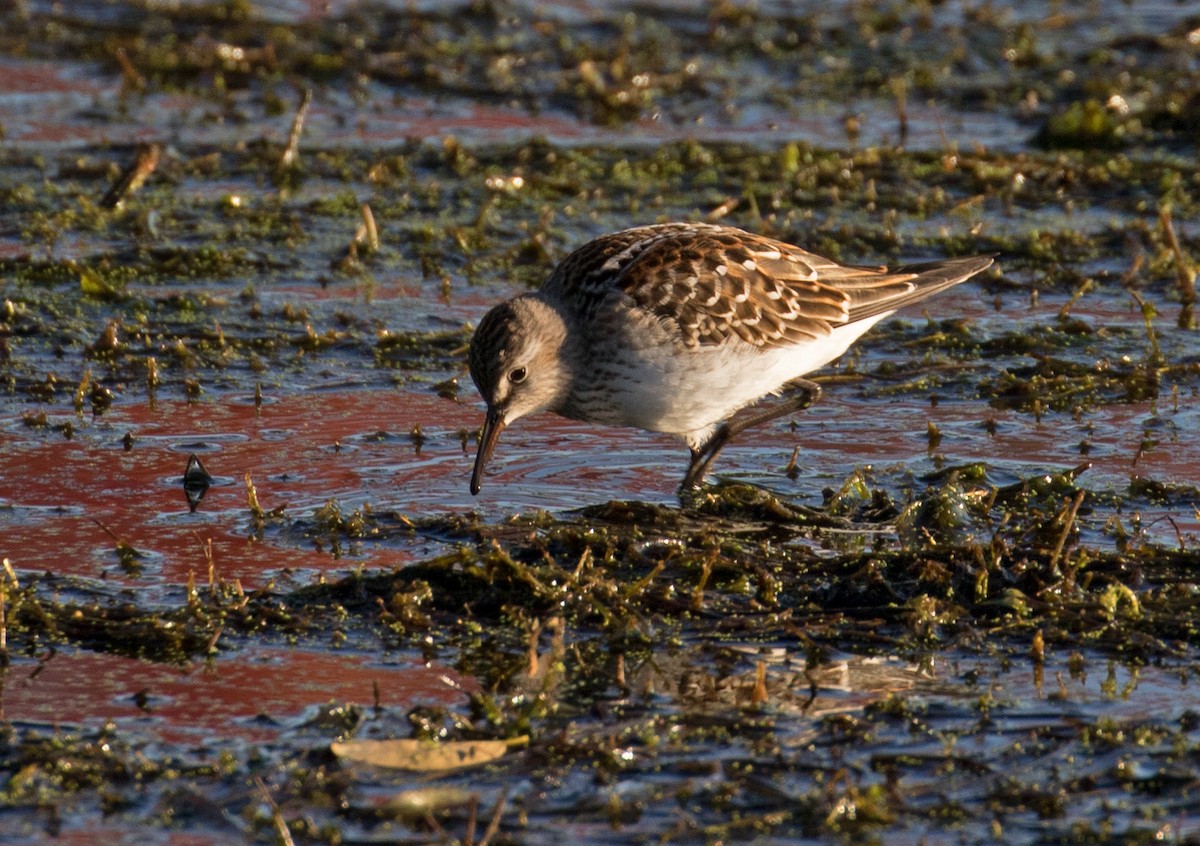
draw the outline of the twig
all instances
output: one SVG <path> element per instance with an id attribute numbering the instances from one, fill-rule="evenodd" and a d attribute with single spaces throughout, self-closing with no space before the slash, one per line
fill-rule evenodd
<path id="1" fill-rule="evenodd" d="M 380 240 L 377 225 L 370 206 L 365 202 L 360 205 L 360 212 L 362 219 L 362 223 L 354 238 L 357 243 L 364 243 L 373 253 L 380 249 Z"/>
<path id="2" fill-rule="evenodd" d="M 262 779 L 257 774 L 254 778 L 254 782 L 271 811 L 273 825 L 280 842 L 286 846 L 296 846 L 279 808 Z"/>
<path id="3" fill-rule="evenodd" d="M 1155 313 L 1152 305 L 1148 303 L 1135 291 L 1131 288 L 1127 288 L 1128 292 L 1138 305 L 1142 314 L 1151 348 L 1149 362 L 1150 366 L 1159 367 L 1165 362 L 1158 343 L 1157 335 L 1153 326 L 1153 320 Z"/>
<path id="4" fill-rule="evenodd" d="M 1122 276 L 1120 282 L 1123 287 L 1129 287 L 1137 276 L 1145 262 L 1145 254 L 1143 246 L 1140 241 L 1129 235 L 1126 240 L 1133 251 L 1130 266 Z"/>
<path id="5" fill-rule="evenodd" d="M 157 167 L 160 159 L 161 147 L 156 143 L 140 146 L 134 162 L 124 170 L 100 201 L 100 207 L 107 209 L 116 209 L 122 206 L 127 198 L 140 189 L 147 179 Z"/>
<path id="6" fill-rule="evenodd" d="M 1065 511 L 1063 527 L 1060 533 L 1054 550 L 1051 556 L 1050 563 L 1051 568 L 1057 567 L 1071 529 L 1074 523 L 1079 509 L 1085 497 L 1085 492 L 1080 489 L 1070 505 Z"/>
<path id="7" fill-rule="evenodd" d="M 206 655 L 212 655 L 216 650 L 216 645 L 223 631 L 223 625 L 219 625 L 212 634 L 205 646 L 204 653 Z"/>
<path id="8" fill-rule="evenodd" d="M 0 578 L 0 666 L 7 666 L 8 662 L 7 643 L 7 630 L 6 607 L 7 585 L 4 579 Z M 5 569 L 10 569 L 11 566 L 9 561 L 6 557 L 3 561 Z"/>
<path id="9" fill-rule="evenodd" d="M 756 672 L 755 683 L 752 691 L 751 702 L 754 706 L 765 705 L 769 699 L 766 681 L 766 662 L 762 660 L 758 660 L 756 668 Z"/>
<path id="10" fill-rule="evenodd" d="M 1166 241 L 1173 254 L 1180 299 L 1182 308 L 1176 325 L 1182 329 L 1195 329 L 1197 324 L 1194 309 L 1196 298 L 1196 270 L 1179 243 L 1173 224 L 1170 204 L 1164 204 L 1159 207 L 1159 221 Z"/>
<path id="11" fill-rule="evenodd" d="M 706 221 L 713 222 L 720 220 L 737 208 L 740 203 L 740 197 L 730 197 L 708 212 L 705 217 Z"/>
<path id="12" fill-rule="evenodd" d="M 477 846 L 487 846 L 498 831 L 502 815 L 505 808 L 507 797 L 507 789 L 501 791 L 494 807 L 487 827 L 482 838 L 478 842 Z"/>
<path id="13" fill-rule="evenodd" d="M 907 97 L 908 91 L 907 80 L 902 76 L 890 79 L 890 87 L 896 102 L 896 108 L 898 123 L 899 143 L 902 147 L 906 143 L 908 134 L 908 104 Z"/>
<path id="14" fill-rule="evenodd" d="M 472 793 L 468 803 L 468 816 L 466 830 L 463 839 L 464 846 L 475 846 L 475 834 L 478 818 L 478 805 L 479 797 L 477 793 Z"/>
<path id="15" fill-rule="evenodd" d="M 247 471 L 244 476 L 247 496 L 247 502 L 253 521 L 260 530 L 265 518 L 265 513 L 260 504 L 257 495 L 256 489 L 252 481 L 251 474 Z"/>
<path id="16" fill-rule="evenodd" d="M 292 123 L 287 144 L 280 158 L 277 170 L 281 174 L 293 169 L 298 161 L 300 140 L 307 111 L 312 99 L 312 89 L 306 88 L 303 92 L 301 101 Z"/>
<path id="17" fill-rule="evenodd" d="M 123 47 L 118 47 L 115 51 L 115 58 L 121 69 L 124 83 L 131 89 L 137 91 L 144 91 L 147 85 L 145 77 L 136 69 Z"/>
<path id="18" fill-rule="evenodd" d="M 356 268 L 359 258 L 360 246 L 365 254 L 370 254 L 379 251 L 380 243 L 378 230 L 373 213 L 368 204 L 364 202 L 360 206 L 360 215 L 361 219 L 357 227 L 353 238 L 347 247 L 344 256 L 333 265 L 337 268 L 348 271 Z"/>

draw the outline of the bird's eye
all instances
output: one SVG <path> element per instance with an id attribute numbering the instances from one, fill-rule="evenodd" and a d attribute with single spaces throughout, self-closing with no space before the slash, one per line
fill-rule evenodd
<path id="1" fill-rule="evenodd" d="M 518 367 L 509 372 L 508 377 L 509 381 L 515 384 L 523 382 L 527 376 L 527 367 Z"/>

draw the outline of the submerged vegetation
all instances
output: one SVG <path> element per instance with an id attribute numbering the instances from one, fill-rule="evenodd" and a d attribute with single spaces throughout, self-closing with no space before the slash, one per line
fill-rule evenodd
<path id="1" fill-rule="evenodd" d="M 758 837 L 855 842 L 950 837 L 967 842 L 1182 842 L 1195 835 L 1200 544 L 1195 277 L 1200 257 L 1196 17 L 1137 18 L 1138 2 L 1026 17 L 987 4 L 851 3 L 802 15 L 724 2 L 670 15 L 650 5 L 587 13 L 482 2 L 448 12 L 359 3 L 313 20 L 231 0 L 214 3 L 20 3 L 0 14 L 0 62 L 83 67 L 106 82 L 66 116 L 79 144 L 44 144 L 6 112 L 0 163 L 0 441 L 5 451 L 0 582 L 0 826 L 14 843 L 77 830 L 169 830 L 270 842 L 554 842 L 566 824 L 587 842 L 724 842 Z M 627 497 L 628 468 L 588 476 L 552 509 L 500 513 L 465 498 L 465 467 L 438 462 L 470 449 L 473 390 L 462 379 L 472 323 L 493 299 L 540 283 L 554 261 L 590 236 L 632 224 L 672 218 L 722 220 L 858 263 L 987 251 L 1000 256 L 962 315 L 889 320 L 822 381 L 877 419 L 839 439 L 853 412 L 801 415 L 801 437 L 773 445 L 771 472 L 728 458 L 729 478 L 671 505 Z M 230 717 L 229 733 L 179 743 L 154 683 L 124 694 L 140 717 L 20 717 L 20 700 L 67 654 L 130 658 L 192 676 L 215 675 L 269 647 L 435 668 L 461 679 L 452 700 L 417 695 L 396 706 L 377 683 L 349 702 L 313 690 L 296 713 Z M 331 393 L 396 397 L 418 410 L 386 431 L 332 427 Z M 898 438 L 913 461 L 844 455 L 833 472 L 814 470 L 805 451 L 827 437 L 869 450 Z M 232 476 L 214 456 L 240 436 L 238 414 L 254 419 L 258 465 Z M 153 496 L 186 469 L 204 484 L 185 524 Z M 411 456 L 422 507 L 393 506 L 408 493 L 378 485 Z M 373 757 L 371 740 L 427 741 L 398 769 Z M 301 424 L 274 424 L 262 410 L 296 396 L 317 397 Z M 67 502 L 64 443 L 90 461 L 86 484 Z M 169 436 L 140 430 L 135 410 L 164 407 L 181 418 Z M 133 492 L 114 483 L 127 464 L 162 456 Z M 516 488 L 551 487 L 557 453 Z M 903 404 L 920 426 L 898 435 L 888 411 Z M 290 503 L 288 483 L 308 475 L 319 491 Z M 320 475 L 358 455 L 353 483 Z M 187 552 L 161 551 L 170 532 L 188 535 Z M 302 432 L 324 426 L 320 450 L 300 447 Z M 29 492 L 28 479 L 59 472 L 64 480 Z M 371 446 L 402 456 L 370 465 Z"/>

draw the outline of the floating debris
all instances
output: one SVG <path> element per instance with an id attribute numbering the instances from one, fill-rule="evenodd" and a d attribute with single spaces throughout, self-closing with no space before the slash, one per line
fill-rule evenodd
<path id="1" fill-rule="evenodd" d="M 428 773 L 439 773 L 481 766 L 499 759 L 511 749 L 527 745 L 529 738 L 514 738 L 507 740 L 492 740 L 436 742 L 422 739 L 352 740 L 331 743 L 331 750 L 338 758 L 351 763 L 366 764 L 378 767 Z"/>
<path id="2" fill-rule="evenodd" d="M 139 146 L 134 162 L 124 170 L 100 201 L 100 207 L 107 209 L 117 209 L 123 206 L 126 200 L 138 191 L 158 166 L 161 154 L 161 146 L 156 143 Z"/>
<path id="3" fill-rule="evenodd" d="M 195 453 L 191 453 L 188 458 L 186 468 L 182 479 L 185 495 L 191 512 L 195 512 L 198 506 L 213 482 L 213 477 L 208 472 L 199 458 Z"/>

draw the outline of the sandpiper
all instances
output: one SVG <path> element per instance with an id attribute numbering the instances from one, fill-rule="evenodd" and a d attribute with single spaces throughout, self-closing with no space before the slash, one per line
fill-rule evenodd
<path id="1" fill-rule="evenodd" d="M 565 257 L 538 291 L 516 297 L 491 309 L 480 322 L 470 345 L 470 373 L 487 406 L 470 484 L 471 493 L 478 494 L 485 469 L 502 431 L 518 418 L 543 411 L 593 423 L 634 427 L 681 437 L 691 450 L 691 459 L 680 492 L 698 485 L 723 446 L 740 431 L 809 406 L 821 393 L 818 385 L 801 377 L 834 360 L 874 324 L 895 310 L 962 282 L 993 264 L 985 255 L 885 268 L 843 265 L 780 241 L 730 227 L 695 223 L 668 223 L 632 228 L 592 240 Z M 785 401 L 735 420 L 732 415 L 766 395 L 787 391 Z"/>

